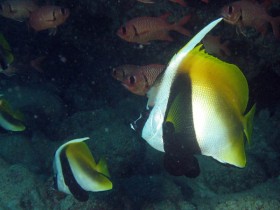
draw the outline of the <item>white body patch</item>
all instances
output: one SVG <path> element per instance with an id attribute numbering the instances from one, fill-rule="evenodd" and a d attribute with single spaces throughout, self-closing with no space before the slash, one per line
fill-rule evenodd
<path id="1" fill-rule="evenodd" d="M 219 158 L 222 150 L 230 143 L 229 140 L 228 131 L 220 113 L 214 108 L 217 107 L 217 98 L 213 95 L 213 91 L 204 87 L 193 85 L 193 91 L 192 95 L 193 97 L 192 101 L 194 126 L 197 140 L 202 154 L 207 156 L 211 156 L 220 161 L 220 162 L 224 162 Z"/>

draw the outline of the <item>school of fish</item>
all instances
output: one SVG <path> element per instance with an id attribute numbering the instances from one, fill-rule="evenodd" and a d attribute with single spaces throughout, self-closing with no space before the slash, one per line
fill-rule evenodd
<path id="1" fill-rule="evenodd" d="M 242 168 L 246 166 L 246 144 L 251 142 L 253 127 L 253 120 L 256 109 L 255 105 L 249 106 L 249 88 L 247 80 L 241 69 L 235 65 L 221 60 L 232 55 L 229 46 L 229 41 L 221 42 L 221 35 L 214 36 L 208 33 L 222 21 L 236 26 L 237 32 L 246 36 L 246 28 L 251 27 L 265 36 L 268 30 L 267 24 L 270 24 L 275 38 L 280 38 L 280 16 L 272 17 L 267 12 L 272 1 L 264 0 L 262 4 L 254 0 L 242 0 L 233 2 L 224 6 L 219 13 L 221 17 L 214 20 L 193 36 L 191 27 L 187 24 L 192 22 L 192 14 L 185 14 L 175 21 L 170 21 L 172 14 L 168 12 L 163 13 L 159 16 L 139 16 L 130 19 L 117 28 L 116 35 L 120 42 L 128 42 L 131 47 L 138 45 L 142 47 L 149 45 L 159 45 L 163 42 L 170 42 L 170 46 L 177 39 L 172 36 L 172 31 L 187 39 L 191 38 L 189 42 L 170 59 L 163 63 L 152 62 L 147 64 L 123 64 L 112 69 L 111 76 L 125 88 L 132 93 L 141 96 L 148 96 L 148 102 L 144 112 L 138 119 L 131 123 L 131 128 L 137 131 L 148 144 L 155 149 L 164 153 L 163 164 L 167 172 L 175 176 L 184 176 L 194 178 L 200 174 L 200 168 L 196 155 L 208 156 L 222 163 Z M 67 194 L 72 194 L 78 201 L 88 201 L 90 192 L 111 190 L 113 186 L 107 164 L 103 157 L 97 163 L 85 141 L 90 137 L 69 140 L 58 147 L 54 156 L 53 166 L 56 189 Z M 70 15 L 70 9 L 60 6 L 47 4 L 39 5 L 34 0 L 7 0 L 0 3 L 0 16 L 25 23 L 37 33 L 48 29 L 55 35 L 56 28 L 65 23 Z M 24 114 L 13 108 L 12 104 L 0 93 L 0 126 L 7 132 L 19 132 L 25 130 Z M 15 59 L 11 48 L 5 36 L 0 32 L 0 72 L 8 76 L 14 75 L 17 71 L 13 64 Z M 185 0 L 168 0 L 179 5 L 186 8 L 189 2 Z M 36 62 L 46 59 L 41 57 L 30 62 L 38 71 L 42 71 Z M 155 4 L 154 0 L 136 0 L 146 4 Z M 203 5 L 210 4 L 208 0 L 201 0 Z"/>

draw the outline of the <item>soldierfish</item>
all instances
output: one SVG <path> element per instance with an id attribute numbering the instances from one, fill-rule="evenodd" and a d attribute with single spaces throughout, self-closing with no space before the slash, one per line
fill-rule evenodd
<path id="1" fill-rule="evenodd" d="M 148 44 L 150 41 L 157 40 L 173 41 L 172 37 L 169 35 L 169 31 L 173 30 L 178 32 L 186 36 L 190 36 L 190 32 L 182 26 L 186 24 L 189 20 L 191 16 L 189 15 L 182 18 L 178 23 L 170 24 L 167 20 L 170 14 L 168 13 L 159 17 L 149 17 L 147 16 L 135 18 L 129 21 L 123 26 L 118 29 L 117 34 L 119 37 L 127 41 L 142 44 Z"/>
<path id="2" fill-rule="evenodd" d="M 29 18 L 29 17 L 31 13 L 32 12 L 38 8 L 38 6 L 31 0 L 8 0 L 6 1 L 5 1 L 0 4 L 0 15 L 2 15 L 4 17 L 19 21 L 24 21 Z"/>
<path id="3" fill-rule="evenodd" d="M 131 92 L 138 95 L 146 95 L 149 90 L 154 84 L 154 83 L 157 78 L 164 70 L 166 66 L 165 65 L 157 64 L 151 64 L 149 65 L 142 66 L 132 65 L 123 65 L 113 69 L 112 74 L 112 76 L 116 79 L 121 82 L 124 87 Z"/>
<path id="4" fill-rule="evenodd" d="M 64 23 L 68 17 L 69 17 L 70 13 L 69 9 L 57 6 L 43 6 L 31 13 L 29 20 L 29 25 L 36 31 L 42 31 L 42 30 L 55 28 L 60 25 Z"/>
<path id="5" fill-rule="evenodd" d="M 279 38 L 280 36 L 279 28 L 280 22 L 280 16 L 276 17 L 272 17 L 266 12 L 266 8 L 270 2 L 266 0 L 263 4 L 259 4 L 258 2 L 254 1 L 244 0 L 236 1 L 230 4 L 223 7 L 221 13 L 224 18 L 224 21 L 233 25 L 236 25 L 239 32 L 240 32 L 244 35 L 246 35 L 244 32 L 244 27 L 252 27 L 254 28 L 263 35 L 265 34 L 267 30 L 266 23 L 270 23 L 275 37 Z"/>

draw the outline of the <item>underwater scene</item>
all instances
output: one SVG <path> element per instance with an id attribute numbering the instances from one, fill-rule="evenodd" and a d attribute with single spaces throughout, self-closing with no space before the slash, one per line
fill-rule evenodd
<path id="1" fill-rule="evenodd" d="M 0 210 L 7 210 L 232 210 L 280 210 L 280 4 L 280 0 L 242 0 L 238 1 L 188 0 L 61 0 L 54 1 L 37 0 L 0 0 Z"/>

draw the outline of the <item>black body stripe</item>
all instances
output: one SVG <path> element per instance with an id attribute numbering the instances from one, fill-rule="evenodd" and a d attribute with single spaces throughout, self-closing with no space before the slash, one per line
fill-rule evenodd
<path id="1" fill-rule="evenodd" d="M 66 148 L 63 149 L 60 154 L 60 158 L 63 176 L 65 184 L 67 185 L 70 191 L 75 198 L 80 201 L 87 201 L 89 198 L 88 192 L 81 188 L 81 187 L 76 181 L 72 171 L 68 160 L 66 154 L 65 149 L 66 151 L 67 145 Z"/>
<path id="2" fill-rule="evenodd" d="M 201 153 L 199 146 L 197 142 L 194 127 L 192 108 L 192 92 L 191 81 L 188 74 L 179 74 L 175 79 L 172 85 L 165 115 L 165 122 L 168 116 L 168 115 L 172 115 L 174 127 L 175 127 L 175 134 L 176 138 L 180 139 L 182 146 L 186 149 L 185 153 L 186 152 L 190 154 Z"/>
<path id="3" fill-rule="evenodd" d="M 179 74 L 175 79 L 172 84 L 169 98 L 165 115 L 165 119 L 162 127 L 163 131 L 163 140 L 165 153 L 164 160 L 164 165 L 167 171 L 171 174 L 176 176 L 180 176 L 184 175 L 188 177 L 195 177 L 199 175 L 200 171 L 199 167 L 198 162 L 194 156 L 194 154 L 201 153 L 199 146 L 197 142 L 194 127 L 192 108 L 192 93 L 191 80 L 187 74 Z"/>

